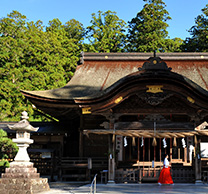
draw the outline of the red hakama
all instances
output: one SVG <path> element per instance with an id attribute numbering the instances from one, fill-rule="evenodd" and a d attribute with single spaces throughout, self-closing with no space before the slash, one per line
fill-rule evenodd
<path id="1" fill-rule="evenodd" d="M 165 168 L 165 166 L 164 166 L 161 172 L 160 171 L 160 175 L 159 178 L 158 183 L 163 184 L 173 184 L 172 175 L 171 177 L 170 168 L 171 167 Z"/>

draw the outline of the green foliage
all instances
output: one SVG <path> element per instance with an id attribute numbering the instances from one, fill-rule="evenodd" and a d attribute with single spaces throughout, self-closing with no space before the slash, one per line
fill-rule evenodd
<path id="1" fill-rule="evenodd" d="M 188 30 L 192 37 L 188 38 L 185 39 L 183 46 L 182 44 L 182 49 L 183 51 L 194 52 L 208 52 L 208 3 L 202 10 L 202 14 L 197 16 L 195 20 L 195 25 L 190 28 L 192 29 Z"/>
<path id="2" fill-rule="evenodd" d="M 94 14 L 93 12 L 92 17 L 91 23 L 92 25 L 87 27 L 87 37 L 91 44 L 85 46 L 89 46 L 85 50 L 92 52 L 120 52 L 124 48 L 125 38 L 125 33 L 126 23 L 122 20 L 116 15 L 116 12 L 107 11 L 103 13 L 102 11 L 98 11 L 98 15 Z"/>
<path id="3" fill-rule="evenodd" d="M 75 70 L 82 47 L 78 44 L 82 39 L 83 31 L 81 34 L 80 24 L 74 20 L 67 22 L 64 26 L 57 18 L 49 22 L 49 26 L 45 30 L 41 21 L 33 22 L 27 22 L 27 18 L 16 11 L 13 11 L 8 17 L 0 19 L 0 97 L 0 101 L 1 105 L 0 110 L 0 121 L 4 120 L 5 121 L 19 120 L 19 117 L 22 111 L 26 110 L 29 114 L 31 120 L 35 120 L 44 119 L 36 115 L 31 107 L 24 98 L 24 96 L 20 94 L 20 89 L 25 90 L 45 90 L 62 87 L 69 81 Z M 77 23 L 77 29 L 75 25 L 71 28 L 73 24 Z"/>
<path id="4" fill-rule="evenodd" d="M 18 149 L 17 145 L 13 142 L 12 141 L 11 139 L 7 137 L 7 133 L 4 130 L 0 129 L 0 149 L 1 147 L 0 152 L 0 168 L 1 166 L 5 167 L 9 167 L 9 163 L 7 159 L 13 159 L 17 153 Z"/>
<path id="5" fill-rule="evenodd" d="M 175 38 L 173 39 L 165 39 L 164 42 L 165 42 L 164 45 L 163 52 L 181 52 L 181 45 L 183 44 L 183 40 L 180 38 Z"/>
<path id="6" fill-rule="evenodd" d="M 72 19 L 67 22 L 66 23 L 64 27 L 66 32 L 67 32 L 67 37 L 74 40 L 77 43 L 82 43 L 83 39 L 84 41 L 85 32 L 85 28 L 83 26 L 83 24 L 82 24 L 78 21 L 74 19 Z"/>
<path id="7" fill-rule="evenodd" d="M 168 37 L 168 33 L 167 29 L 168 25 L 166 22 L 171 19 L 168 12 L 165 8 L 166 7 L 165 3 L 161 0 L 144 0 L 146 3 L 141 11 L 137 13 L 136 17 L 132 19 L 129 23 L 129 31 L 128 29 L 127 39 L 128 43 L 126 47 L 127 51 L 134 52 L 151 52 L 155 51 L 162 52 L 173 51 L 174 49 L 172 48 L 176 47 L 178 43 L 173 40 L 168 40 L 167 42 L 166 38 Z M 169 50 L 169 47 L 173 45 L 173 47 L 172 46 Z"/>
<path id="8" fill-rule="evenodd" d="M 0 19 L 0 110 L 0 121 L 17 121 L 24 110 L 28 112 L 31 120 L 35 121 L 47 119 L 34 112 L 31 105 L 20 92 L 20 90 L 45 90 L 57 88 L 65 86 L 75 71 L 78 60 L 81 51 L 96 52 L 122 52 L 126 51 L 135 52 L 170 52 L 193 51 L 208 52 L 208 5 L 202 10 L 202 14 L 197 17 L 194 25 L 189 31 L 192 37 L 187 39 L 183 42 L 180 38 L 169 39 L 167 28 L 168 26 L 167 21 L 171 19 L 167 10 L 165 9 L 166 5 L 162 0 L 142 0 L 146 3 L 143 8 L 129 23 L 128 33 L 126 36 L 126 23 L 116 15 L 116 12 L 108 11 L 104 12 L 100 11 L 96 14 L 92 14 L 91 26 L 89 26 L 85 29 L 82 24 L 74 19 L 69 20 L 64 24 L 57 18 L 50 21 L 47 27 L 44 27 L 42 21 L 32 22 L 28 22 L 27 17 L 16 11 L 15 11 Z M 84 38 L 88 39 L 88 43 L 84 43 Z"/>

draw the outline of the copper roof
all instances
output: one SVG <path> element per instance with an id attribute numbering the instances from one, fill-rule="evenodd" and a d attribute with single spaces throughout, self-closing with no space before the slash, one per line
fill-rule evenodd
<path id="1" fill-rule="evenodd" d="M 81 64 L 77 66 L 77 68 L 74 75 L 67 85 L 61 88 L 51 90 L 39 91 L 23 91 L 23 94 L 44 99 L 67 100 L 72 100 L 77 98 L 89 96 L 98 94 L 102 91 L 108 88 L 121 79 L 126 76 L 133 73 L 138 71 L 138 68 L 141 68 L 143 64 L 148 58 L 154 55 L 151 53 L 82 53 Z M 198 85 L 203 90 L 208 91 L 208 53 L 159 53 L 156 55 L 160 57 L 167 63 L 168 67 L 172 67 L 172 72 L 178 73 L 192 81 Z"/>

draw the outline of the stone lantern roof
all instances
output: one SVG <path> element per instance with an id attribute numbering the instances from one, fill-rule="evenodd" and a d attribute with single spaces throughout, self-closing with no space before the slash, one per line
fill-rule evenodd
<path id="1" fill-rule="evenodd" d="M 35 132 L 40 128 L 38 127 L 36 128 L 31 125 L 30 124 L 27 120 L 28 118 L 29 120 L 28 114 L 25 110 L 24 112 L 23 110 L 21 118 L 22 120 L 12 126 L 10 125 L 8 125 L 9 129 L 19 131 L 24 131 L 31 132 L 31 131 Z"/>

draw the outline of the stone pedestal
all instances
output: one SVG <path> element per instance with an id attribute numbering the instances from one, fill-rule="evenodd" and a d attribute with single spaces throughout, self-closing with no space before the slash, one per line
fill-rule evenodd
<path id="1" fill-rule="evenodd" d="M 10 163 L 10 167 L 6 169 L 5 173 L 2 174 L 2 178 L 0 180 L 0 193 L 3 194 L 29 194 L 38 193 L 43 191 L 47 191 L 50 189 L 48 183 L 48 179 L 46 178 L 40 178 L 40 174 L 38 172 L 37 174 L 37 169 L 33 167 L 33 163 L 30 162 L 30 160 L 29 156 L 27 152 L 27 148 L 30 146 L 28 145 L 33 143 L 33 141 L 30 137 L 30 132 L 32 131 L 36 131 L 39 129 L 32 126 L 31 126 L 29 122 L 26 120 L 29 118 L 27 113 L 28 112 L 24 111 L 21 116 L 22 120 L 12 126 L 7 125 L 11 130 L 15 130 L 16 132 L 16 139 L 13 139 L 13 142 L 17 143 L 17 145 L 19 149 L 17 154 L 13 162 Z"/>
<path id="2" fill-rule="evenodd" d="M 0 180 L 0 193 L 3 194 L 30 194 L 37 193 L 50 190 L 48 183 L 48 179 L 46 178 L 40 178 L 40 176 L 38 172 L 37 174 L 37 169 L 33 167 L 33 163 L 27 162 L 11 162 L 9 168 L 6 168 L 6 172 L 2 174 L 2 178 Z"/>

